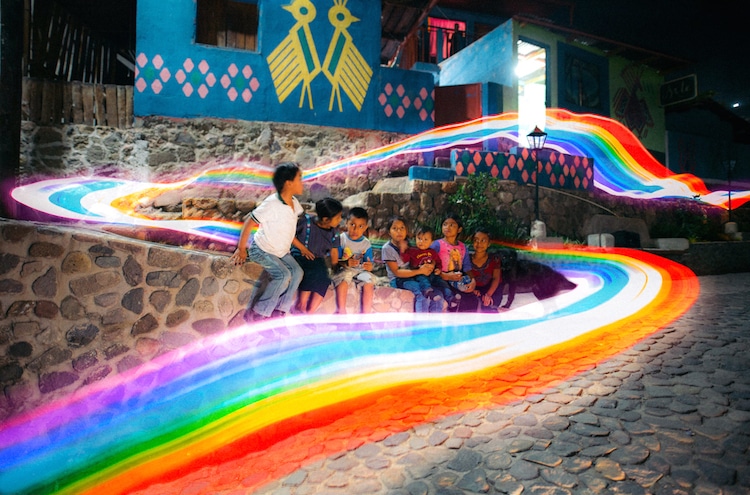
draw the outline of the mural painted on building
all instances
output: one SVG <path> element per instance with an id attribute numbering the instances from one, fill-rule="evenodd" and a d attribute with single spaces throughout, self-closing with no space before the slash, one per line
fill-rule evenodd
<path id="1" fill-rule="evenodd" d="M 380 3 L 361 0 L 293 0 L 282 2 L 267 2 L 262 5 L 257 47 L 251 50 L 213 46 L 195 41 L 197 6 L 191 1 L 139 0 L 134 107 L 135 115 L 159 115 L 182 118 L 211 117 L 257 121 L 272 121 L 415 133 L 434 127 L 434 82 L 432 74 L 379 66 L 380 23 L 371 21 L 380 18 Z"/>
<path id="2" fill-rule="evenodd" d="M 630 65 L 620 73 L 625 85 L 617 90 L 614 96 L 612 105 L 615 117 L 623 123 L 641 140 L 645 139 L 648 135 L 650 130 L 654 128 L 654 120 L 644 95 L 644 88 L 642 83 L 642 79 L 645 69 L 641 66 Z"/>

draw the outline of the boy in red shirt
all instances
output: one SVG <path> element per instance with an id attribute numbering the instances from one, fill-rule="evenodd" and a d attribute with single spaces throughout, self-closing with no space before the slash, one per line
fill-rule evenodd
<path id="1" fill-rule="evenodd" d="M 434 238 L 434 232 L 430 227 L 422 226 L 417 229 L 415 237 L 416 247 L 410 247 L 401 255 L 403 260 L 409 263 L 410 268 L 418 268 L 425 264 L 431 264 L 435 266 L 430 276 L 420 275 L 413 278 L 419 283 L 421 289 L 426 297 L 430 298 L 433 291 L 437 291 L 447 301 L 449 309 L 455 309 L 458 305 L 461 296 L 453 292 L 450 288 L 447 282 L 440 277 L 442 269 L 440 257 L 436 251 L 430 247 Z"/>

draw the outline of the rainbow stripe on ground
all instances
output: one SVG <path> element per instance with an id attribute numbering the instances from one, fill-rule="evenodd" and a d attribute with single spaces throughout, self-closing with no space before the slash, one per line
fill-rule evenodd
<path id="1" fill-rule="evenodd" d="M 579 285 L 576 289 L 546 301 L 527 304 L 499 314 L 429 314 L 318 315 L 278 319 L 226 331 L 166 354 L 151 362 L 78 391 L 67 398 L 6 422 L 0 429 L 0 493 L 27 494 L 86 494 L 177 493 L 196 478 L 209 480 L 205 494 L 240 486 L 251 490 L 322 458 L 450 414 L 499 405 L 550 387 L 631 346 L 671 322 L 690 307 L 698 295 L 698 281 L 687 268 L 646 252 L 618 249 L 605 251 L 571 250 L 531 252 L 526 255 L 551 265 Z M 204 477 L 209 469 L 222 475 Z"/>

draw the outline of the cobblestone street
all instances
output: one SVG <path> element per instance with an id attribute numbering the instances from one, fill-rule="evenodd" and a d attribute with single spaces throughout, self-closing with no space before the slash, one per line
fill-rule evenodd
<path id="1" fill-rule="evenodd" d="M 266 494 L 376 494 L 407 495 L 491 493 L 574 494 L 603 493 L 652 494 L 750 494 L 750 319 L 747 296 L 750 291 L 750 273 L 700 277 L 701 292 L 697 302 L 685 315 L 631 349 L 551 389 L 498 408 L 477 410 L 413 428 L 305 467 L 257 492 Z"/>

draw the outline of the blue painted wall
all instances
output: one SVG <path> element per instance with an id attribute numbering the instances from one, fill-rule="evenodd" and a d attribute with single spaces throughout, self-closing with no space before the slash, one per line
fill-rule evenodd
<path id="1" fill-rule="evenodd" d="M 442 62 L 440 66 L 440 86 L 460 85 L 475 83 L 493 83 L 503 86 L 513 87 L 515 78 L 513 70 L 515 66 L 513 37 L 513 25 L 512 20 L 503 24 L 455 55 Z"/>
<path id="2" fill-rule="evenodd" d="M 256 121 L 271 121 L 416 133 L 434 127 L 434 82 L 432 74 L 379 67 L 381 2 L 362 0 L 349 0 L 345 3 L 332 0 L 311 0 L 315 13 L 309 22 L 300 24 L 284 6 L 301 4 L 300 0 L 259 0 L 260 18 L 257 52 L 202 45 L 194 43 L 196 0 L 138 0 L 134 111 L 137 116 L 158 115 L 183 118 L 210 117 Z M 357 19 L 337 31 L 329 17 L 329 11 L 337 3 Z M 307 62 L 292 49 L 283 50 L 285 40 L 298 35 L 310 41 Z M 324 69 L 329 51 L 335 55 L 332 60 L 339 60 L 344 72 L 335 73 L 332 63 L 328 78 Z M 281 72 L 292 67 L 292 83 L 283 90 Z M 361 92 L 352 91 L 352 79 L 360 84 Z M 268 60 L 271 54 L 278 55 L 278 66 Z M 335 40 L 341 41 L 336 47 L 330 47 Z M 304 35 L 309 27 L 309 38 Z"/>

